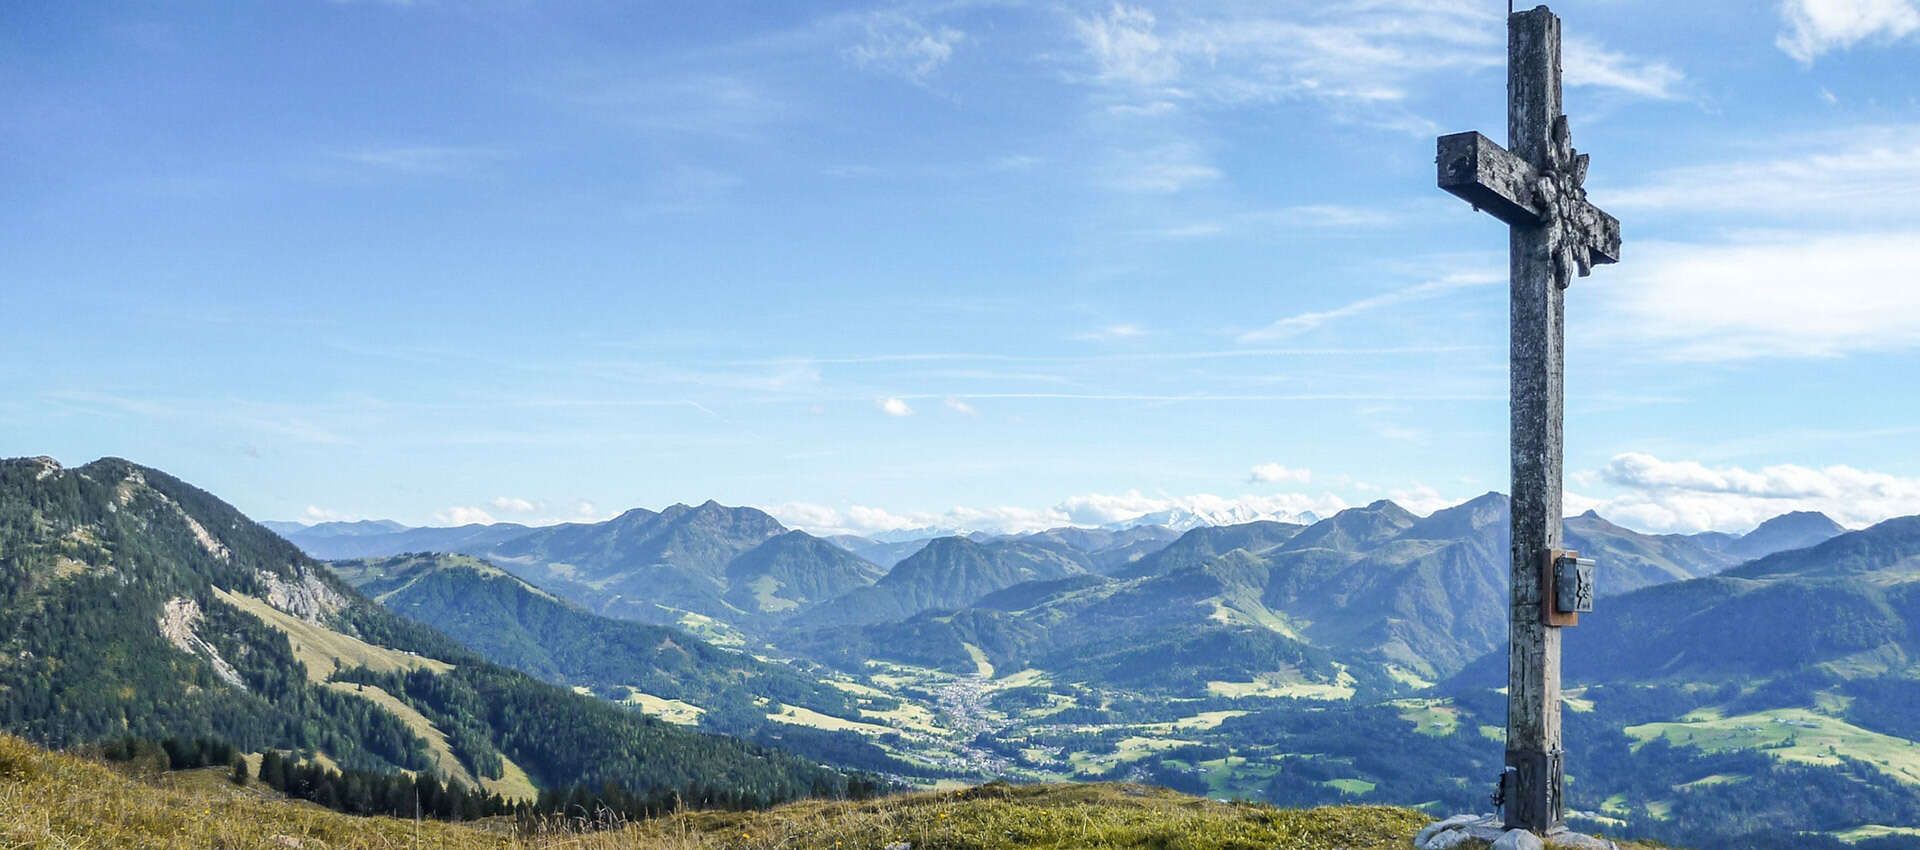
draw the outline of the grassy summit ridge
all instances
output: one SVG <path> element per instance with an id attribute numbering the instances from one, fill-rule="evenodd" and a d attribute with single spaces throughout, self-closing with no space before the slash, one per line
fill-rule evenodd
<path id="1" fill-rule="evenodd" d="M 752 813 L 692 813 L 600 832 L 574 833 L 558 828 L 527 836 L 509 835 L 503 823 L 468 825 L 353 817 L 271 797 L 256 786 L 237 788 L 216 777 L 170 775 L 160 784 L 131 778 L 92 761 L 42 750 L 16 738 L 0 735 L 0 848 L 136 847 L 151 848 L 327 848 L 331 850 L 383 850 L 418 847 L 451 850 L 800 850 L 877 850 L 902 841 L 919 850 L 1320 850 L 1398 850 L 1430 818 L 1414 810 L 1384 807 L 1335 807 L 1288 811 L 1264 805 L 1214 802 L 1155 788 L 1129 785 L 990 786 L 853 803 L 810 801 Z"/>

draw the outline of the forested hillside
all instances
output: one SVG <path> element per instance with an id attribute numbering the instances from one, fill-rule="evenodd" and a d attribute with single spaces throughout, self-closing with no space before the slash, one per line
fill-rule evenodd
<path id="1" fill-rule="evenodd" d="M 304 752 L 356 769 L 425 771 L 511 796 L 578 783 L 681 790 L 689 801 L 733 805 L 762 804 L 818 793 L 846 793 L 850 779 L 776 750 L 674 727 L 494 665 L 429 628 L 395 616 L 368 600 L 289 544 L 212 496 L 155 470 L 111 458 L 69 470 L 43 458 L 0 462 L 0 664 L 0 727 L 52 746 L 70 746 L 129 734 L 150 738 L 213 738 L 253 752 L 271 749 Z"/>
<path id="2" fill-rule="evenodd" d="M 745 652 L 723 649 L 678 629 L 604 617 L 562 600 L 476 558 L 461 555 L 415 554 L 378 559 L 332 562 L 330 568 L 385 607 L 416 622 L 431 625 L 491 661 L 668 721 L 769 743 L 833 764 L 892 772 L 913 771 L 855 734 L 776 722 L 783 712 L 799 710 L 828 722 L 859 722 L 867 712 L 895 709 L 899 702 L 869 695 L 860 697 L 825 683 L 799 666 L 762 661 Z"/>

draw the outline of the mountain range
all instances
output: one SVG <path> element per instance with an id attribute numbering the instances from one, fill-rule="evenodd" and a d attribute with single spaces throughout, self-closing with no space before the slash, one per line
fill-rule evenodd
<path id="1" fill-rule="evenodd" d="M 1204 692 L 1213 682 L 1259 681 L 1344 690 L 1343 676 L 1387 692 L 1400 683 L 1450 676 L 1504 641 L 1508 501 L 1493 492 L 1423 518 L 1385 500 L 1306 525 L 1271 521 L 1191 528 L 1058 529 L 1025 535 L 971 535 L 888 543 L 841 537 L 826 539 L 787 529 L 762 511 L 709 503 L 628 512 L 604 523 L 388 530 L 318 526 L 288 534 L 315 555 L 392 555 L 430 545 L 477 556 L 598 615 L 685 627 L 722 642 L 752 641 L 846 665 L 909 659 L 960 672 L 977 668 L 976 652 L 1001 669 L 1073 658 L 1109 674 L 1134 662 L 1127 653 L 1088 655 L 1088 647 L 1217 641 L 1226 648 L 1178 679 L 1187 692 Z M 1648 535 L 1624 529 L 1591 512 L 1567 521 L 1568 544 L 1602 563 L 1598 584 L 1603 597 L 1716 573 L 1755 555 L 1817 542 L 1845 530 L 1818 514 L 1786 514 L 1745 535 Z M 1275 659 L 1318 659 L 1298 670 Z"/>
<path id="2" fill-rule="evenodd" d="M 1506 497 L 1490 494 L 1422 519 L 1387 501 L 1349 510 L 1307 527 L 1273 522 L 1194 529 L 1150 555 L 1101 572 L 1066 565 L 1019 585 L 1008 579 L 953 586 L 948 597 L 921 600 L 919 615 L 902 614 L 898 595 L 868 594 L 858 615 L 841 615 L 836 624 L 859 623 L 862 639 L 807 634 L 803 617 L 785 642 L 824 653 L 843 666 L 868 660 L 946 660 L 946 670 L 968 670 L 971 644 L 999 668 L 1075 669 L 1104 680 L 1143 664 L 1141 680 L 1191 696 L 1248 688 L 1272 691 L 1390 693 L 1405 683 L 1448 676 L 1505 641 L 1508 530 Z M 1736 563 L 1729 554 L 1684 538 L 1640 535 L 1590 514 L 1567 520 L 1568 543 L 1601 560 L 1600 589 L 1605 596 L 1716 572 Z M 943 579 L 997 576 L 981 567 L 993 550 L 952 539 L 903 562 L 875 590 L 908 578 L 925 585 L 935 566 Z M 1199 643 L 1215 647 L 1178 673 L 1155 677 L 1150 659 Z"/>
<path id="3" fill-rule="evenodd" d="M 48 459 L 0 461 L 0 730 L 63 747 L 113 736 L 210 737 L 369 771 L 418 770 L 511 797 L 583 782 L 675 789 L 730 806 L 855 787 L 857 769 L 908 777 L 1063 776 L 1140 779 L 1213 794 L 1318 803 L 1363 794 L 1388 801 L 1473 805 L 1478 772 L 1497 762 L 1504 653 L 1508 501 L 1494 493 L 1422 517 L 1386 500 L 1314 521 L 957 535 L 901 544 L 897 564 L 856 554 L 861 542 L 791 531 L 760 511 L 709 503 L 630 511 L 604 523 L 415 530 L 379 522 L 281 528 L 312 552 L 358 554 L 321 564 L 215 498 L 158 471 L 111 458 L 69 470 Z M 1568 545 L 1600 560 L 1600 611 L 1566 634 L 1570 743 L 1583 816 L 1703 846 L 1754 846 L 1752 833 L 1713 832 L 1737 809 L 1758 822 L 1834 835 L 1884 826 L 1872 812 L 1920 812 L 1920 674 L 1920 517 L 1849 532 L 1817 514 L 1786 514 L 1745 535 L 1646 535 L 1588 513 L 1565 521 Z"/>

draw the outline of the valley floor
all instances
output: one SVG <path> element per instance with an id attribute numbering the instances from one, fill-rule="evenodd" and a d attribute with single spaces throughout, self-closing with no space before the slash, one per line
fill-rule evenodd
<path id="1" fill-rule="evenodd" d="M 1385 807 L 1335 807 L 1301 810 L 1212 802 L 1161 789 L 1129 785 L 983 786 L 962 791 L 926 793 L 860 803 L 804 802 L 758 813 L 694 813 L 585 834 L 559 826 L 535 835 L 511 835 L 505 824 L 461 825 L 346 816 L 227 784 L 218 770 L 169 775 L 157 782 L 135 780 L 88 760 L 43 751 L 14 738 L 0 736 L 0 848 L 178 848 L 380 850 L 418 847 L 457 850 L 621 850 L 645 848 L 652 850 L 878 850 L 904 842 L 920 850 L 1120 850 L 1158 848 L 1189 850 L 1250 850 L 1283 847 L 1298 850 L 1383 850 L 1408 846 L 1409 837 L 1430 819 L 1416 811 Z"/>

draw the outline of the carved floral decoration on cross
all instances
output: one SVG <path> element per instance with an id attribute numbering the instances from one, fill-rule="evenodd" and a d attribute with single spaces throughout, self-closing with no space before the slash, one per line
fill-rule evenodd
<path id="1" fill-rule="evenodd" d="M 1553 123 L 1546 167 L 1536 179 L 1534 188 L 1545 226 L 1550 230 L 1550 245 L 1555 254 L 1555 281 L 1560 289 L 1568 289 L 1576 272 L 1579 277 L 1589 277 L 1595 263 L 1594 251 L 1587 240 L 1575 235 L 1591 232 L 1599 227 L 1595 208 L 1588 203 L 1584 183 L 1588 172 L 1589 156 L 1575 151 L 1567 116 L 1561 114 Z"/>

